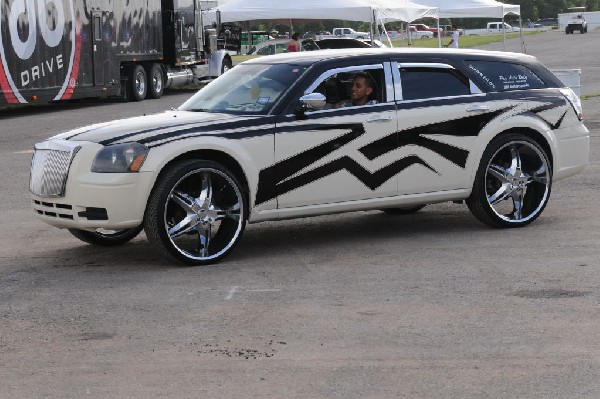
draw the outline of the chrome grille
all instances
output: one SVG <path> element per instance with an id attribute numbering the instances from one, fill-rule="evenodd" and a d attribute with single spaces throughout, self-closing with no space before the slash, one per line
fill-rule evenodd
<path id="1" fill-rule="evenodd" d="M 30 190 L 33 194 L 44 197 L 60 197 L 64 196 L 65 187 L 70 165 L 73 158 L 79 147 L 71 145 L 64 146 L 59 143 L 46 142 L 41 145 L 36 145 L 36 150 L 32 160 L 30 178 Z"/>

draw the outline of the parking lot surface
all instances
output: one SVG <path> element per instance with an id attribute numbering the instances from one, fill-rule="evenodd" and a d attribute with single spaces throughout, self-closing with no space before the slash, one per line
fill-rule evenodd
<path id="1" fill-rule="evenodd" d="M 109 250 L 85 245 L 66 232 L 38 222 L 29 206 L 28 175 L 32 145 L 55 133 L 90 123 L 160 111 L 180 104 L 193 92 L 171 91 L 161 99 L 128 104 L 115 101 L 88 101 L 0 111 L 0 215 L 4 224 L 0 232 L 0 397 L 98 398 L 199 397 L 398 398 L 600 398 L 600 203 L 597 199 L 600 186 L 600 73 L 596 51 L 600 30 L 592 30 L 586 35 L 551 32 L 526 37 L 527 50 L 550 68 L 582 68 L 583 111 L 592 137 L 589 167 L 580 175 L 556 183 L 548 206 L 538 221 L 523 229 L 492 229 L 477 222 L 464 205 L 447 203 L 428 206 L 417 214 L 394 217 L 375 211 L 249 225 L 236 251 L 216 266 L 185 268 L 156 257 L 143 234 L 128 245 Z M 519 41 L 511 40 L 507 49 L 518 50 Z"/>

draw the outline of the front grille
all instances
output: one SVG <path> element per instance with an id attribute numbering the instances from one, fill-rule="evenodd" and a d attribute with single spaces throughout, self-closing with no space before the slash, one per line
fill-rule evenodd
<path id="1" fill-rule="evenodd" d="M 30 190 L 33 194 L 44 197 L 63 197 L 65 193 L 65 187 L 71 162 L 79 147 L 70 144 L 66 145 L 61 142 L 47 142 L 37 146 L 32 160 L 30 178 Z"/>

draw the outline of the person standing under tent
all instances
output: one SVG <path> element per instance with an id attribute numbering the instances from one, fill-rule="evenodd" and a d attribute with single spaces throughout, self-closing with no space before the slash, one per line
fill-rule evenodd
<path id="1" fill-rule="evenodd" d="M 288 52 L 297 52 L 301 51 L 301 44 L 299 40 L 300 34 L 297 32 L 292 35 L 292 39 L 288 44 Z"/>
<path id="2" fill-rule="evenodd" d="M 454 25 L 452 25 L 452 38 L 450 42 L 446 45 L 444 46 L 447 47 L 454 48 L 458 48 L 459 46 L 459 32 L 456 26 Z"/>

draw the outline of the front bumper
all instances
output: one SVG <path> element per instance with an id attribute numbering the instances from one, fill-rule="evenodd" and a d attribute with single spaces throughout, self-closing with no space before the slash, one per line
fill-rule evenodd
<path id="1" fill-rule="evenodd" d="M 44 196 L 31 193 L 32 207 L 39 218 L 50 225 L 60 228 L 72 228 L 86 230 L 94 230 L 100 228 L 115 230 L 138 227 L 143 221 L 147 199 L 154 183 L 155 174 L 151 172 L 129 173 L 91 173 L 91 165 L 95 156 L 102 146 L 97 144 L 85 143 L 80 149 L 71 164 L 66 181 L 63 196 Z"/>

